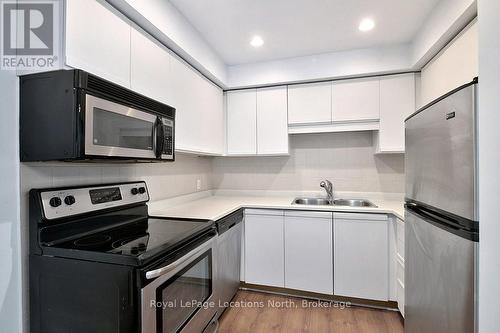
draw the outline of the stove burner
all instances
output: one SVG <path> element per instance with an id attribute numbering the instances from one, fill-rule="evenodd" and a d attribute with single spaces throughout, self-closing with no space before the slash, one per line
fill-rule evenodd
<path id="1" fill-rule="evenodd" d="M 147 234 L 141 237 L 129 237 L 115 241 L 112 243 L 111 247 L 116 250 L 123 254 L 123 251 L 128 252 L 134 255 L 141 253 L 146 251 L 147 247 L 147 242 L 149 238 Z"/>
<path id="2" fill-rule="evenodd" d="M 74 245 L 80 248 L 88 248 L 92 247 L 94 248 L 107 245 L 107 243 L 111 240 L 111 236 L 102 234 L 98 234 L 94 235 L 79 239 L 74 242 Z"/>

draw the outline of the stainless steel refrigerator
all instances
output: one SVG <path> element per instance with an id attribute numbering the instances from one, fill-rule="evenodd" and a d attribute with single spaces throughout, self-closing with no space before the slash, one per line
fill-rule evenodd
<path id="1" fill-rule="evenodd" d="M 460 87 L 436 100 L 409 117 L 405 122 L 406 149 L 405 154 L 406 183 L 405 212 L 405 333 L 471 333 L 476 331 L 477 257 L 479 235 L 479 224 L 477 210 L 477 160 L 476 127 L 477 109 L 476 104 L 477 92 L 477 79 L 470 83 Z"/>

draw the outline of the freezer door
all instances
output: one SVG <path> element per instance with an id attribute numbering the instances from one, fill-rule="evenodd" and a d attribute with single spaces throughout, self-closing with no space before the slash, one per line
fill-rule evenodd
<path id="1" fill-rule="evenodd" d="M 405 215 L 405 333 L 473 333 L 475 328 L 475 260 L 478 243 L 465 239 L 435 226 L 427 222 L 411 211 L 406 210 Z"/>
<path id="2" fill-rule="evenodd" d="M 475 93 L 476 84 L 470 84 L 444 98 L 406 121 L 406 151 L 405 158 L 406 180 L 406 197 L 467 219 L 477 221 L 475 202 L 476 185 L 475 178 Z"/>

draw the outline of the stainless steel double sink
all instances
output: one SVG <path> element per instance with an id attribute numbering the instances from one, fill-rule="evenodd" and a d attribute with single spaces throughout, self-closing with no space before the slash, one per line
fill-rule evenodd
<path id="1" fill-rule="evenodd" d="M 326 198 L 314 198 L 298 197 L 293 200 L 292 204 L 301 205 L 305 205 L 314 206 L 318 205 L 335 206 L 359 207 L 371 207 L 375 208 L 378 207 L 369 200 L 361 199 L 338 199 L 330 200 Z"/>

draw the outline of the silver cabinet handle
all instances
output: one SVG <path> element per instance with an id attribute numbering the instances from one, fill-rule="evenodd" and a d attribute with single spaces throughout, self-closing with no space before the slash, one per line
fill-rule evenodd
<path id="1" fill-rule="evenodd" d="M 146 279 L 150 280 L 151 279 L 158 277 L 167 273 L 171 271 L 188 261 L 194 257 L 207 250 L 207 245 L 213 241 L 211 239 L 195 249 L 187 253 L 187 254 L 173 262 L 167 265 L 157 269 L 146 272 Z"/>

